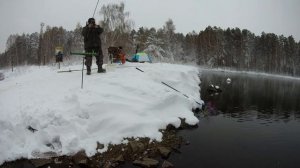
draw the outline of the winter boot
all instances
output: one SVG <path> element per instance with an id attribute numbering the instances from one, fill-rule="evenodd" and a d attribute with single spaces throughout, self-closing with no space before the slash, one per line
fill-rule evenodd
<path id="1" fill-rule="evenodd" d="M 103 66 L 98 66 L 98 73 L 105 73 L 107 71 L 101 67 Z"/>
<path id="2" fill-rule="evenodd" d="M 91 75 L 91 67 L 89 66 L 87 66 L 87 75 Z"/>

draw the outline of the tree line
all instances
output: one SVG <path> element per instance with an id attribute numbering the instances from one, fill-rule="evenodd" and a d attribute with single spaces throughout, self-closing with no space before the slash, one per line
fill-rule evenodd
<path id="1" fill-rule="evenodd" d="M 262 33 L 259 37 L 245 29 L 241 30 L 238 28 L 222 30 L 222 29 L 215 27 L 207 27 L 206 29 L 198 34 L 193 36 L 196 40 L 196 49 L 198 60 L 198 64 L 205 65 L 209 65 L 215 67 L 227 67 L 242 70 L 250 70 L 281 74 L 286 74 L 294 76 L 300 76 L 300 42 L 297 43 L 292 36 L 286 37 L 282 35 L 278 36 L 273 33 Z"/>
<path id="2" fill-rule="evenodd" d="M 134 23 L 129 17 L 129 12 L 125 12 L 125 6 L 123 2 L 119 4 L 114 4 L 104 5 L 99 12 L 103 19 L 98 23 L 104 28 L 104 32 L 101 37 L 103 42 L 102 48 L 104 52 L 105 59 L 108 60 L 107 48 L 110 46 L 122 46 L 129 57 L 137 51 L 144 51 L 152 56 L 153 62 L 189 63 L 216 68 L 227 68 L 239 70 L 246 70 L 257 71 L 295 76 L 300 76 L 300 42 L 296 42 L 292 36 L 286 37 L 272 33 L 263 33 L 258 36 L 246 29 L 232 28 L 223 29 L 209 26 L 204 30 L 197 33 L 193 31 L 185 35 L 182 33 L 175 33 L 176 27 L 171 19 L 167 20 L 161 29 L 141 27 L 136 30 L 133 27 Z M 0 67 L 24 65 L 46 65 L 55 61 L 55 47 L 62 46 L 65 57 L 68 61 L 77 60 L 76 56 L 70 56 L 70 51 L 83 51 L 83 38 L 81 34 L 82 25 L 78 24 L 74 30 L 68 31 L 61 27 L 53 27 L 41 25 L 41 31 L 30 34 L 12 35 L 8 37 L 6 51 L 0 55 Z"/>

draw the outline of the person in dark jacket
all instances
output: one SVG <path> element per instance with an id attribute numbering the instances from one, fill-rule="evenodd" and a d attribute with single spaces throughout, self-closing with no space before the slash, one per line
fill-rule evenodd
<path id="1" fill-rule="evenodd" d="M 94 18 L 89 18 L 86 26 L 83 28 L 82 33 L 82 34 L 84 38 L 84 44 L 85 52 L 88 53 L 96 53 L 95 55 L 96 59 L 96 63 L 98 67 L 98 73 L 102 73 L 106 70 L 102 68 L 103 62 L 103 54 L 101 45 L 101 41 L 100 36 L 103 31 L 103 27 L 102 29 L 99 25 L 96 25 L 95 20 Z M 84 58 L 86 59 L 85 64 L 87 68 L 87 75 L 89 75 L 91 74 L 92 56 L 93 55 L 88 55 Z"/>

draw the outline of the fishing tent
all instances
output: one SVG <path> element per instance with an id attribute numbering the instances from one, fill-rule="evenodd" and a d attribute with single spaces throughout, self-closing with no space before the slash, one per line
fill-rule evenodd
<path id="1" fill-rule="evenodd" d="M 151 64 L 152 61 L 150 56 L 143 52 L 140 52 L 132 56 L 131 61 L 134 62 L 150 62 Z"/>

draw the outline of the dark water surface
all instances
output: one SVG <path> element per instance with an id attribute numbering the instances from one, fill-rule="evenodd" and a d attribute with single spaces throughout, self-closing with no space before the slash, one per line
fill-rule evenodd
<path id="1" fill-rule="evenodd" d="M 172 154 L 169 159 L 177 167 L 184 168 L 186 167 L 195 168 L 275 168 L 279 167 L 286 168 L 300 168 L 300 80 L 296 80 L 286 79 L 256 75 L 238 74 L 221 72 L 213 72 L 203 71 L 201 77 L 201 97 L 206 104 L 206 109 L 204 113 L 199 114 L 200 122 L 198 128 L 191 130 L 182 130 L 179 134 L 189 141 L 190 145 L 181 147 L 182 154 Z M 209 84 L 219 85 L 223 91 L 219 94 L 209 94 L 206 90 Z M 225 82 L 228 76 L 232 81 L 230 85 Z"/>

